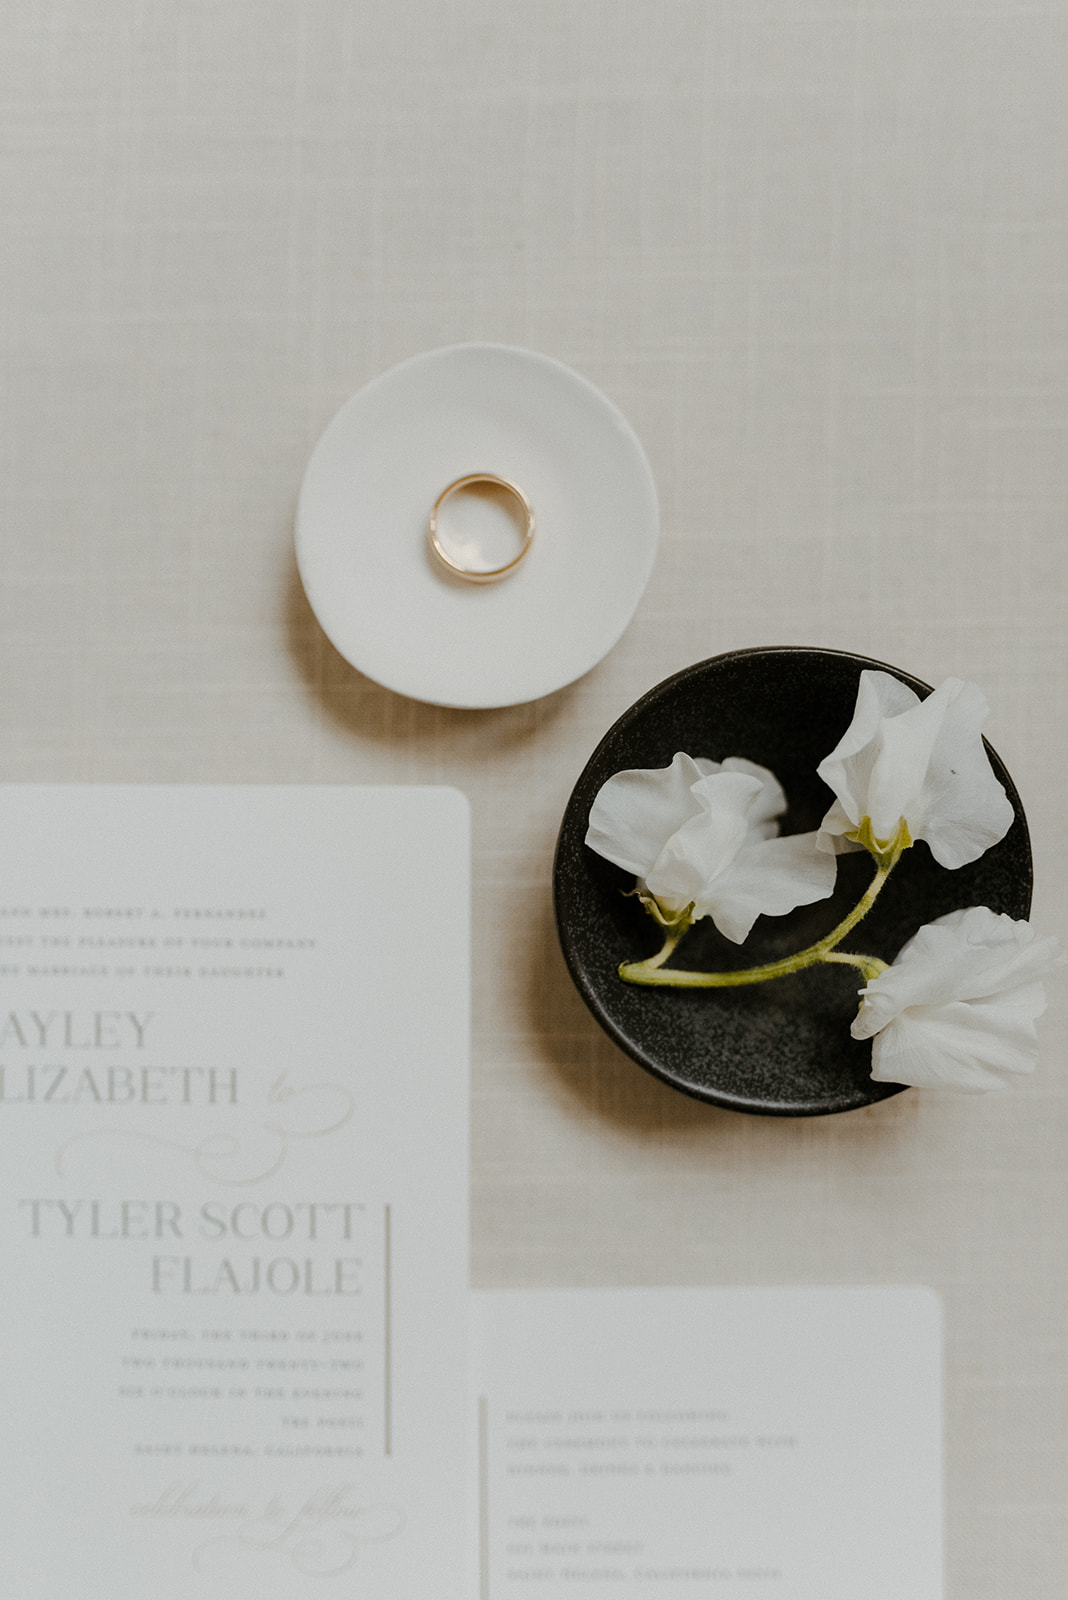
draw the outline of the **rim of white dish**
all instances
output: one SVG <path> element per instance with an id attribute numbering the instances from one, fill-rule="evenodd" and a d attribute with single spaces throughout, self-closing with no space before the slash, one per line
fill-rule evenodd
<path id="1" fill-rule="evenodd" d="M 352 666 L 391 690 L 430 703 L 462 709 L 489 709 L 533 701 L 566 686 L 589 671 L 619 641 L 641 600 L 655 561 L 659 534 L 659 505 L 652 471 L 638 435 L 618 406 L 581 373 L 542 352 L 490 341 L 472 341 L 416 354 L 378 374 L 345 401 L 327 425 L 311 454 L 298 497 L 295 532 L 297 566 L 310 604 L 331 643 Z M 501 360 L 516 369 L 509 420 L 493 410 L 492 384 L 488 384 L 484 415 L 468 404 L 464 417 L 483 429 L 490 455 L 504 443 L 510 460 L 459 460 L 460 470 L 498 472 L 503 476 L 540 478 L 531 495 L 548 506 L 549 536 L 540 520 L 537 555 L 503 583 L 491 586 L 463 585 L 433 570 L 427 559 L 424 518 L 447 477 L 434 478 L 418 491 L 407 480 L 431 469 L 423 456 L 449 458 L 439 433 L 463 431 L 465 421 L 434 410 L 433 379 L 451 364 Z M 377 446 L 397 455 L 398 504 L 385 514 L 396 522 L 378 545 L 360 533 L 359 522 L 382 485 L 364 484 L 364 504 L 358 504 L 362 473 L 373 480 L 377 461 L 359 455 L 377 429 Z M 389 416 L 390 403 L 421 370 L 428 374 L 426 411 L 413 407 L 409 456 L 401 425 Z M 572 410 L 587 429 L 590 484 L 585 484 L 582 428 L 566 434 L 554 412 Z M 573 519 L 571 547 L 563 536 L 552 551 L 554 497 L 558 523 Z M 518 427 L 526 403 L 522 372 L 532 374 L 531 427 Z M 603 509 L 594 498 L 598 470 L 602 473 Z M 410 659 L 402 659 L 405 629 L 412 636 Z M 554 384 L 560 389 L 556 407 L 544 397 Z M 622 540 L 618 563 L 610 543 Z M 472 590 L 483 610 L 471 607 Z"/>

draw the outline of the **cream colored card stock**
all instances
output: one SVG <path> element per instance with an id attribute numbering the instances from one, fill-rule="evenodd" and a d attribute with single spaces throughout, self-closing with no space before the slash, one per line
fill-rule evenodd
<path id="1" fill-rule="evenodd" d="M 594 1594 L 648 1600 L 938 1600 L 941 1595 L 940 1311 L 934 1295 L 923 1289 L 889 1288 L 659 1289 L 489 1292 L 476 1296 L 475 1363 L 479 1413 L 478 1557 L 482 1600 L 572 1600 Z"/>
<path id="2" fill-rule="evenodd" d="M 4 1432 L 0 1471 L 4 1593 L 30 1600 L 285 1600 L 328 1594 L 461 1600 L 467 1255 L 468 818 L 463 797 L 446 789 L 7 788 L 0 848 L 3 1276 Z"/>

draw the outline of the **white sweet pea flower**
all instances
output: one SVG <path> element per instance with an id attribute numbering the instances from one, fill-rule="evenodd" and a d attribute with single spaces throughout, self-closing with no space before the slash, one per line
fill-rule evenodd
<path id="1" fill-rule="evenodd" d="M 850 1031 L 858 1039 L 873 1037 L 873 1079 L 885 1082 L 976 1091 L 1005 1088 L 1004 1076 L 1032 1072 L 1038 1059 L 1035 1020 L 1047 1005 L 1041 978 L 1065 959 L 1055 938 L 1038 936 L 1031 925 L 981 906 L 957 911 L 921 928 L 903 948 L 895 962 L 862 990 L 862 1005 Z"/>
<path id="2" fill-rule="evenodd" d="M 679 752 L 668 768 L 627 770 L 616 774 L 603 785 L 591 808 L 586 843 L 599 854 L 633 874 L 645 903 L 667 925 L 677 924 L 687 914 L 695 921 L 708 916 L 728 939 L 741 944 L 759 914 L 780 915 L 831 895 L 836 873 L 834 859 L 815 850 L 815 832 L 779 838 L 777 818 L 786 810 L 786 797 L 770 770 L 742 758 L 729 758 L 721 764 Z"/>
<path id="3" fill-rule="evenodd" d="M 990 707 L 978 687 L 956 678 L 947 679 L 923 701 L 896 677 L 867 669 L 861 675 L 853 721 L 834 751 L 821 762 L 817 771 L 837 796 L 818 833 L 819 849 L 838 852 L 868 845 L 866 831 L 877 845 L 887 849 L 906 827 L 905 844 L 923 838 L 940 865 L 954 870 L 976 859 L 1006 834 L 1014 818 L 1013 807 L 993 773 L 979 733 Z"/>

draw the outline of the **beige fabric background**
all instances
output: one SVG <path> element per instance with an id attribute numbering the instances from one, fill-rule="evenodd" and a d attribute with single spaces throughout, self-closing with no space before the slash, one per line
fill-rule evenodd
<path id="1" fill-rule="evenodd" d="M 989 733 L 1018 781 L 1034 832 L 1037 923 L 1065 939 L 1065 514 L 1068 509 L 1068 5 L 965 0 L 475 0 L 3 0 L 0 187 L 2 773 L 8 780 L 451 782 L 471 796 L 475 830 L 474 1278 L 477 1284 L 918 1282 L 942 1291 L 948 1326 L 948 1600 L 1055 1600 L 1067 1571 L 1065 984 L 1047 1014 L 1040 1073 L 999 1099 L 910 1093 L 862 1114 L 796 1123 L 743 1118 L 694 1105 L 642 1075 L 601 1036 L 570 988 L 551 930 L 548 877 L 555 830 L 570 787 L 600 734 L 639 693 L 684 664 L 738 645 L 796 642 L 861 650 L 935 681 L 952 672 L 979 680 L 993 704 Z M 327 645 L 303 601 L 290 550 L 295 495 L 312 442 L 345 396 L 395 360 L 443 343 L 485 338 L 531 346 L 573 364 L 622 406 L 646 444 L 662 495 L 664 544 L 646 599 L 622 643 L 587 679 L 539 704 L 493 713 L 453 713 L 401 700 L 358 676 Z"/>

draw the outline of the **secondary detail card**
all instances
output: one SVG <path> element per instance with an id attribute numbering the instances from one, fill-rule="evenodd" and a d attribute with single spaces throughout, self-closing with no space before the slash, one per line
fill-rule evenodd
<path id="1" fill-rule="evenodd" d="M 15 787 L 0 790 L 0 1170 L 4 1439 L 0 1467 L 4 1591 L 28 1600 L 285 1600 L 329 1593 L 460 1600 L 464 1588 L 464 1456 L 467 1265 L 468 818 L 465 800 L 451 789 Z"/>
<path id="2" fill-rule="evenodd" d="M 475 1295 L 473 1372 L 479 1415 L 477 1514 L 481 1600 L 560 1600 L 606 1594 L 634 1600 L 941 1600 L 941 1339 L 938 1301 L 928 1289 L 889 1288 L 492 1290 Z"/>

